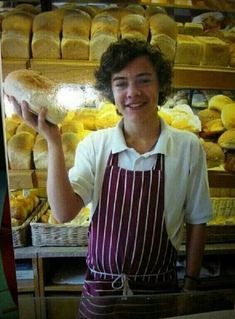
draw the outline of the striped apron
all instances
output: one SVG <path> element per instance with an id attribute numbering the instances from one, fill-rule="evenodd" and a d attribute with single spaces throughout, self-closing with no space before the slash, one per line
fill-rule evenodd
<path id="1" fill-rule="evenodd" d="M 89 230 L 89 242 L 87 258 L 88 269 L 86 275 L 80 305 L 80 318 L 119 318 L 123 318 L 124 313 L 133 314 L 135 319 L 138 311 L 141 319 L 151 314 L 149 305 L 141 304 L 137 297 L 136 304 L 133 295 L 146 295 L 171 291 L 176 291 L 177 287 L 176 264 L 176 251 L 169 240 L 166 229 L 164 214 L 164 154 L 158 154 L 155 166 L 150 171 L 131 171 L 118 167 L 118 154 L 110 154 L 105 171 L 100 200 L 94 213 Z M 127 299 L 128 294 L 133 296 Z"/>

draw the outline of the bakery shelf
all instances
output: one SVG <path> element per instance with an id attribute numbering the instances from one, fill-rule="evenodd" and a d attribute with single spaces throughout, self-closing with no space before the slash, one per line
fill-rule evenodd
<path id="1" fill-rule="evenodd" d="M 17 280 L 17 289 L 19 293 L 34 292 L 35 289 L 34 280 L 28 279 L 21 279 Z"/>
<path id="2" fill-rule="evenodd" d="M 47 176 L 47 172 L 44 170 L 9 170 L 8 177 L 9 175 L 9 181 L 10 189 L 18 189 L 35 188 L 46 187 Z M 233 188 L 235 188 L 235 173 L 232 173 L 224 171 L 219 171 L 209 170 L 208 173 L 209 183 L 210 187 Z"/>

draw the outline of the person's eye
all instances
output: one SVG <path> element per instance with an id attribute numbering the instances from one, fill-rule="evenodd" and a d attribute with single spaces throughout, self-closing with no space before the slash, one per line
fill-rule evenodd
<path id="1" fill-rule="evenodd" d="M 115 83 L 115 87 L 120 88 L 125 88 L 127 86 L 127 82 L 123 81 L 119 81 Z"/>
<path id="2" fill-rule="evenodd" d="M 145 78 L 139 78 L 138 82 L 142 84 L 152 83 L 150 82 L 152 82 L 151 78 L 147 78 L 143 77 Z"/>

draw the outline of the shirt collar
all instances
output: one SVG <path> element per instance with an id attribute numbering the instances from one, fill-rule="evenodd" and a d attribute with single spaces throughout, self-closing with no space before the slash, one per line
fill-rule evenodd
<path id="1" fill-rule="evenodd" d="M 168 124 L 167 124 L 161 119 L 160 118 L 161 129 L 161 133 L 159 137 L 158 141 L 154 147 L 149 153 L 149 155 L 154 154 L 160 153 L 166 155 L 166 157 L 168 152 L 167 152 L 169 141 L 170 143 L 171 130 Z M 112 154 L 119 153 L 129 148 L 126 144 L 125 139 L 123 133 L 123 118 L 116 126 L 114 129 L 113 141 L 112 146 Z"/>

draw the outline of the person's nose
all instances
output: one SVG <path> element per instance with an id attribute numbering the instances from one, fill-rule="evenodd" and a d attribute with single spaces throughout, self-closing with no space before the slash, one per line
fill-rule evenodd
<path id="1" fill-rule="evenodd" d="M 128 97 L 132 97 L 136 96 L 140 94 L 140 90 L 137 84 L 138 83 L 133 82 L 135 81 L 130 81 L 128 86 L 127 95 Z"/>

